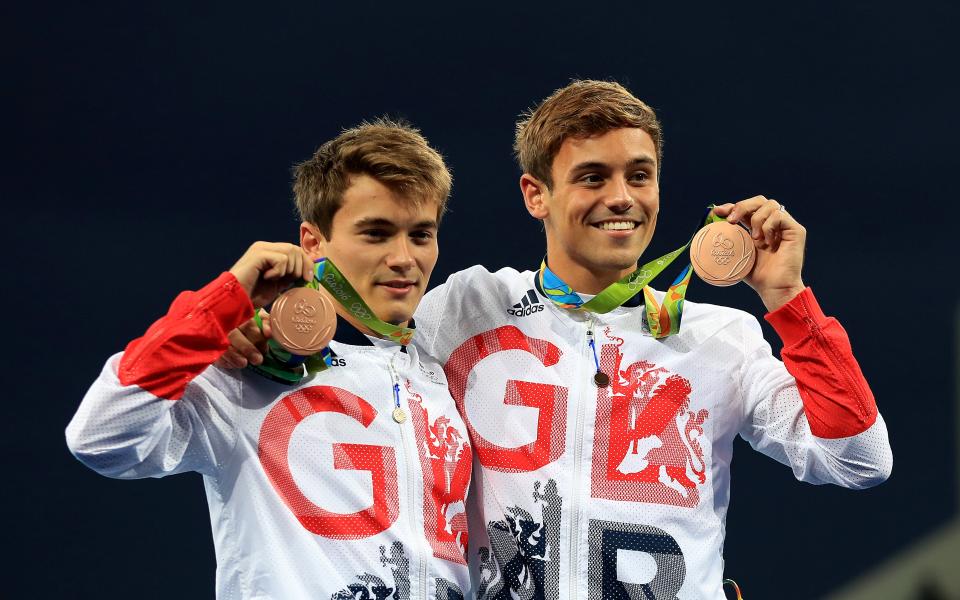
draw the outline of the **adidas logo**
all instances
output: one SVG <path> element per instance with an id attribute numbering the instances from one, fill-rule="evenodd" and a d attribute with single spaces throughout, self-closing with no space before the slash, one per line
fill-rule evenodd
<path id="1" fill-rule="evenodd" d="M 530 315 L 543 310 L 544 306 L 540 301 L 534 289 L 529 289 L 521 301 L 506 310 L 509 315 L 521 317 Z"/>

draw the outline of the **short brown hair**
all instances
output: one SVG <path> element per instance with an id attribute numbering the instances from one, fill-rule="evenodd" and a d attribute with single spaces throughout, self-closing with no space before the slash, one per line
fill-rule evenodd
<path id="1" fill-rule="evenodd" d="M 653 140 L 657 155 L 658 171 L 662 155 L 662 134 L 660 124 L 653 109 L 637 98 L 619 83 L 593 80 L 575 80 L 568 85 L 557 90 L 537 106 L 523 113 L 517 122 L 514 149 L 518 161 L 523 170 L 552 187 L 551 169 L 553 161 L 563 142 L 568 137 L 585 138 L 603 134 L 611 130 L 622 128 L 639 128 L 648 133 Z"/>
<path id="2" fill-rule="evenodd" d="M 444 214 L 452 183 L 452 177 L 441 155 L 431 147 L 419 131 L 404 121 L 396 121 L 383 117 L 343 131 L 335 138 L 321 145 L 311 158 L 295 166 L 293 191 L 301 219 L 316 225 L 325 237 L 330 238 L 333 217 L 342 205 L 343 196 L 349 186 L 351 175 L 369 175 L 414 204 L 436 198 L 438 202 L 438 220 Z"/>

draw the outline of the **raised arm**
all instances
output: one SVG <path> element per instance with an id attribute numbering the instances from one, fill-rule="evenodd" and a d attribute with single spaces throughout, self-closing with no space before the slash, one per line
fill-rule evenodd
<path id="1" fill-rule="evenodd" d="M 68 446 L 79 460 L 102 475 L 125 478 L 160 476 L 190 470 L 211 474 L 233 447 L 240 388 L 238 379 L 210 367 L 228 348 L 227 332 L 249 319 L 256 305 L 270 301 L 287 282 L 312 273 L 308 258 L 296 245 L 256 243 L 231 269 L 197 292 L 184 292 L 175 299 L 167 314 L 151 326 L 143 336 L 131 342 L 123 353 L 111 357 L 83 400 L 66 433 Z"/>
<path id="2" fill-rule="evenodd" d="M 853 354 L 848 336 L 838 321 L 823 314 L 811 290 L 807 289 L 766 317 L 783 341 L 782 363 L 774 358 L 755 321 L 745 322 L 746 357 L 741 374 L 745 415 L 741 435 L 756 449 L 791 467 L 797 479 L 817 484 L 831 483 L 855 489 L 870 487 L 886 480 L 892 469 L 892 455 L 886 428 L 871 391 Z"/>

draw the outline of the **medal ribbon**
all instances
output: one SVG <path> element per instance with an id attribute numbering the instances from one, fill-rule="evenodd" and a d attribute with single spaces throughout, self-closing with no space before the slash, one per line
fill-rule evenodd
<path id="1" fill-rule="evenodd" d="M 723 582 L 723 587 L 728 585 L 732 586 L 736 594 L 736 600 L 743 600 L 743 596 L 739 587 L 735 581 L 731 579 L 725 579 Z"/>
<path id="2" fill-rule="evenodd" d="M 315 259 L 314 279 L 307 286 L 317 290 L 321 284 L 334 299 L 354 317 L 370 329 L 388 339 L 399 343 L 404 346 L 410 343 L 415 332 L 414 328 L 395 325 L 378 319 L 370 308 L 333 263 L 328 258 Z"/>
<path id="3" fill-rule="evenodd" d="M 662 307 L 657 301 L 647 284 L 658 275 L 688 248 L 693 239 L 692 235 L 689 241 L 682 247 L 645 264 L 606 288 L 587 302 L 548 267 L 544 258 L 539 271 L 539 278 L 542 290 L 553 303 L 565 309 L 580 310 L 604 314 L 620 306 L 642 291 L 645 299 L 645 313 L 650 333 L 658 340 L 677 333 L 681 323 L 683 303 L 692 272 L 692 265 L 687 265 L 666 292 Z M 723 219 L 712 213 L 712 204 L 698 228 Z"/>

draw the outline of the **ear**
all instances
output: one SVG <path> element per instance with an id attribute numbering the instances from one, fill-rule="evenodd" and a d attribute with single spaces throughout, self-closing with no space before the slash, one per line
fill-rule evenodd
<path id="1" fill-rule="evenodd" d="M 323 258 L 327 256 L 327 247 L 328 241 L 314 224 L 303 221 L 300 226 L 300 244 L 303 249 L 309 255 L 311 259 Z"/>
<path id="2" fill-rule="evenodd" d="M 549 208 L 547 202 L 549 191 L 545 183 L 539 180 L 528 173 L 524 173 L 521 177 L 519 182 L 525 205 L 529 213 L 535 218 L 539 220 L 545 219 L 549 214 Z"/>

